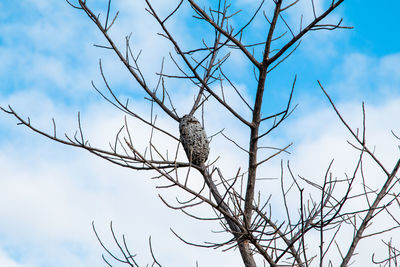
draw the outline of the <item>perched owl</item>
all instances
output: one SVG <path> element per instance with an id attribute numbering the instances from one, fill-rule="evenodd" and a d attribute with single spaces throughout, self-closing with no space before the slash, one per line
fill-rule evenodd
<path id="1" fill-rule="evenodd" d="M 209 152 L 209 142 L 207 138 L 206 134 L 202 126 L 198 120 L 194 116 L 186 115 L 181 118 L 179 126 L 180 136 L 180 140 L 182 144 L 188 158 L 193 164 L 201 166 L 207 160 Z"/>

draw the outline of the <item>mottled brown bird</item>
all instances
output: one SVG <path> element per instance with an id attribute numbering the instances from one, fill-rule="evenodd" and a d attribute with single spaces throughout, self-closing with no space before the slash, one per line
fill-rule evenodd
<path id="1" fill-rule="evenodd" d="M 209 151 L 209 142 L 206 134 L 204 129 L 198 120 L 194 116 L 188 115 L 184 115 L 181 119 L 179 126 L 180 136 L 180 140 L 182 144 L 188 158 L 194 164 L 200 166 L 204 164 L 208 157 Z"/>

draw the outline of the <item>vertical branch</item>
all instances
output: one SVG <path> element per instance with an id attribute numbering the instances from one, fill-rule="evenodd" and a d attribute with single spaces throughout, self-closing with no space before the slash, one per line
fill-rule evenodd
<path id="1" fill-rule="evenodd" d="M 267 67 L 268 60 L 270 51 L 271 51 L 271 46 L 273 38 L 273 36 L 276 26 L 279 15 L 281 11 L 280 6 L 281 8 L 282 0 L 279 0 L 275 2 L 276 4 L 273 17 L 269 30 L 266 43 L 265 46 L 263 58 L 263 62 L 262 62 L 264 67 Z"/>
<path id="2" fill-rule="evenodd" d="M 245 200 L 245 205 L 244 212 L 245 220 L 250 226 L 251 219 L 254 196 L 256 178 L 257 160 L 259 129 L 261 118 L 261 111 L 266 79 L 267 75 L 267 70 L 268 66 L 262 65 L 259 69 L 259 78 L 255 102 L 253 110 L 251 129 L 250 137 L 249 160 L 249 169 Z M 264 54 L 264 58 L 263 63 L 267 60 L 271 44 L 273 35 L 279 15 L 282 0 L 276 1 L 274 16 L 269 31 L 265 47 Z"/>

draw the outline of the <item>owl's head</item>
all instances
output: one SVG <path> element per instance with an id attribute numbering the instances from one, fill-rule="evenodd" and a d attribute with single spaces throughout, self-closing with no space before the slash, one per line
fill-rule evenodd
<path id="1" fill-rule="evenodd" d="M 181 122 L 196 122 L 198 121 L 194 116 L 187 114 L 185 115 L 181 118 Z"/>
<path id="2" fill-rule="evenodd" d="M 181 117 L 179 127 L 181 132 L 182 128 L 184 128 L 190 125 L 196 124 L 200 126 L 201 128 L 201 126 L 200 122 L 193 116 L 188 114 Z"/>

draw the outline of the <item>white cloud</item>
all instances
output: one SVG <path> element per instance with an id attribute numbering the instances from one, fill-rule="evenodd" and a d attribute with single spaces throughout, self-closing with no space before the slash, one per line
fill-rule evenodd
<path id="1" fill-rule="evenodd" d="M 357 97 L 357 99 L 366 98 L 379 104 L 384 99 L 399 95 L 400 79 L 400 74 L 399 70 L 400 64 L 400 54 L 392 54 L 381 57 L 376 57 L 358 53 L 354 53 L 348 55 L 343 58 L 343 62 L 335 69 L 334 69 L 331 87 L 340 92 L 341 97 Z"/>
<path id="2" fill-rule="evenodd" d="M 9 257 L 5 251 L 0 250 L 0 265 L 6 267 L 27 267 L 32 265 L 27 265 L 21 264 L 15 261 L 11 258 Z"/>

